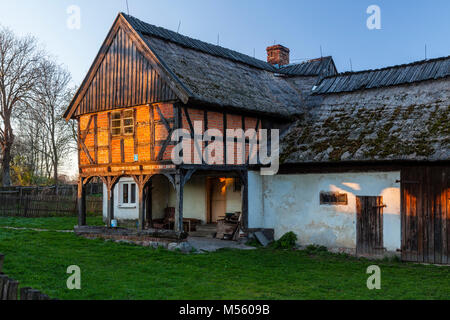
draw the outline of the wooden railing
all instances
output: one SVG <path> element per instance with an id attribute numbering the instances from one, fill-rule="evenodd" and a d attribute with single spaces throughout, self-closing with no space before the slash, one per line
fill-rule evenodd
<path id="1" fill-rule="evenodd" d="M 4 275 L 2 271 L 3 269 L 4 255 L 0 254 L 0 300 L 20 300 L 38 300 L 51 300 L 49 296 L 40 292 L 39 290 L 35 290 L 29 287 L 23 287 L 19 289 L 19 282 Z"/>

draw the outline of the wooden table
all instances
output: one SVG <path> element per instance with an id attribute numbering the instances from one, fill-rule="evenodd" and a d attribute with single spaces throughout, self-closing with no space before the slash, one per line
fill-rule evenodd
<path id="1" fill-rule="evenodd" d="M 187 224 L 188 228 L 188 232 L 192 231 L 191 226 L 191 224 L 200 224 L 201 222 L 201 220 L 193 218 L 183 218 L 183 225 Z M 171 226 L 172 222 L 173 224 L 175 223 L 175 219 L 173 218 L 169 218 L 169 227 L 171 230 Z"/>

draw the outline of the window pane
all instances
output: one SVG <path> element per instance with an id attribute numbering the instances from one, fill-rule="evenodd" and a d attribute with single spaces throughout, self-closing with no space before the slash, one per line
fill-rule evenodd
<path id="1" fill-rule="evenodd" d="M 133 124 L 133 119 L 131 118 L 127 118 L 125 119 L 124 120 L 124 126 L 132 126 Z"/>
<path id="2" fill-rule="evenodd" d="M 118 120 L 113 120 L 112 123 L 112 127 L 116 127 L 114 128 L 120 127 L 121 123 L 120 119 Z"/>
<path id="3" fill-rule="evenodd" d="M 133 118 L 133 111 L 131 110 L 126 110 L 128 111 L 124 111 L 124 118 Z"/>
<path id="4" fill-rule="evenodd" d="M 119 121 L 121 117 L 121 113 L 119 112 L 115 112 L 113 113 L 112 114 L 112 119 L 114 120 L 118 119 Z"/>
<path id="5" fill-rule="evenodd" d="M 125 127 L 124 129 L 124 133 L 127 134 L 132 134 L 133 132 L 133 127 Z"/>
<path id="6" fill-rule="evenodd" d="M 128 188 L 128 184 L 123 184 L 123 199 L 122 203 L 125 204 L 129 203 Z"/>
<path id="7" fill-rule="evenodd" d="M 130 203 L 134 203 L 132 204 L 136 203 L 136 184 L 131 184 L 131 199 Z"/>
<path id="8" fill-rule="evenodd" d="M 113 129 L 112 130 L 112 134 L 115 135 L 120 135 L 121 131 L 120 128 L 115 128 Z"/>

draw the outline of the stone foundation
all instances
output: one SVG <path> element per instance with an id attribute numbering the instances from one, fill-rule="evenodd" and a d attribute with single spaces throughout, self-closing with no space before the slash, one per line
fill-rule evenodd
<path id="1" fill-rule="evenodd" d="M 95 227 L 91 226 L 84 226 L 80 227 L 75 227 L 74 231 L 76 235 L 91 239 L 99 238 L 131 243 L 150 246 L 155 246 L 155 242 L 159 246 L 167 247 L 171 243 L 180 243 L 186 241 L 188 234 L 184 232 L 177 232 L 170 230 L 163 230 L 151 229 L 139 231 L 130 229 L 118 228 Z"/>

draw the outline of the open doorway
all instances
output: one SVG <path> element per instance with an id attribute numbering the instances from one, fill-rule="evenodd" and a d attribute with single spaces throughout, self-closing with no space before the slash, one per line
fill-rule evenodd
<path id="1" fill-rule="evenodd" d="M 241 184 L 238 178 L 220 177 L 208 177 L 206 183 L 207 194 L 206 199 L 207 203 L 206 218 L 207 223 L 217 223 L 217 221 L 224 218 L 228 214 L 239 212 L 241 212 Z"/>

